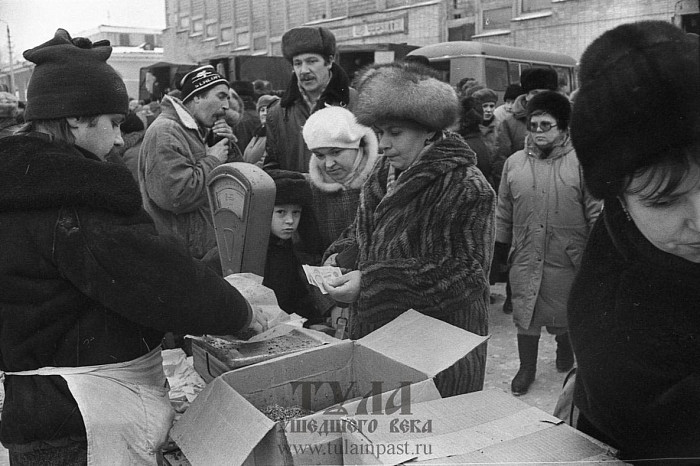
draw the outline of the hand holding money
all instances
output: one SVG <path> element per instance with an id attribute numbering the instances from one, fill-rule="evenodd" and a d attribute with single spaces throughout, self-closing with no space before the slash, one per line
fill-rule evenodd
<path id="1" fill-rule="evenodd" d="M 342 276 L 341 268 L 329 266 L 322 266 L 320 267 L 303 264 L 302 267 L 305 273 L 308 282 L 312 285 L 318 287 L 323 294 L 328 294 L 324 285 L 329 278 L 336 278 Z"/>

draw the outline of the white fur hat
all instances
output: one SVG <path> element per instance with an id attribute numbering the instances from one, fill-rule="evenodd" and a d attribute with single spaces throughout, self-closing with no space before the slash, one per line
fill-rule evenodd
<path id="1" fill-rule="evenodd" d="M 377 122 L 391 120 L 409 120 L 431 130 L 444 130 L 453 124 L 456 119 L 458 111 L 458 99 L 452 86 L 439 80 L 431 69 L 417 64 L 409 63 L 396 62 L 387 64 L 373 65 L 366 69 L 357 80 L 355 86 L 359 93 L 359 98 L 354 110 L 358 123 L 371 127 Z"/>
<path id="2" fill-rule="evenodd" d="M 307 146 L 311 150 L 325 147 L 348 148 L 359 148 L 361 139 L 365 135 L 368 128 L 358 124 L 353 113 L 345 108 L 337 106 L 329 106 L 313 113 L 308 119 L 304 125 L 303 130 L 303 136 Z"/>

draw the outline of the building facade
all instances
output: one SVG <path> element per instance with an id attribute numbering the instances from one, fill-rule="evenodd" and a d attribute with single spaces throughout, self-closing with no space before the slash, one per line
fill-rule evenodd
<path id="1" fill-rule="evenodd" d="M 347 69 L 374 61 L 383 62 L 399 58 L 415 47 L 446 41 L 471 40 L 568 54 L 577 60 L 590 42 L 604 31 L 626 22 L 653 19 L 675 22 L 691 32 L 697 32 L 698 14 L 698 0 L 166 0 L 166 28 L 162 34 L 166 61 L 190 63 L 212 62 L 236 55 L 281 55 L 281 37 L 286 30 L 303 25 L 328 27 L 336 36 L 342 65 Z M 343 52 L 349 56 L 343 64 Z"/>

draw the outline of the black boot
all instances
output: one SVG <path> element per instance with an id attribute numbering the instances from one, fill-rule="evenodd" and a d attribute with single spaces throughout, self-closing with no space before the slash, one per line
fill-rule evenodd
<path id="1" fill-rule="evenodd" d="M 527 393 L 531 385 L 535 379 L 538 350 L 539 336 L 517 334 L 518 344 L 518 350 L 520 361 L 520 369 L 512 381 L 511 388 L 513 395 L 518 396 Z"/>
<path id="2" fill-rule="evenodd" d="M 574 362 L 574 354 L 570 342 L 568 332 L 554 337 L 557 343 L 556 358 L 556 367 L 559 372 L 568 372 L 573 368 Z"/>

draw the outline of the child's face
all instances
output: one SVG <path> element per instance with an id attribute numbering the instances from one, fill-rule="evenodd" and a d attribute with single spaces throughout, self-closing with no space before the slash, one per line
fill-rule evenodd
<path id="1" fill-rule="evenodd" d="M 294 204 L 286 204 L 284 205 L 275 205 L 273 211 L 271 226 L 271 233 L 278 238 L 286 240 L 291 238 L 297 229 L 299 223 L 302 210 L 302 206 Z"/>

